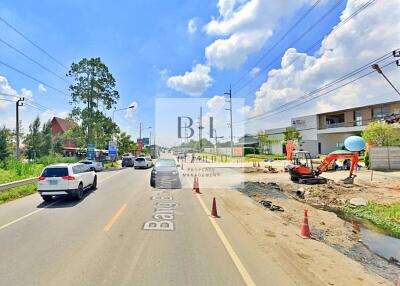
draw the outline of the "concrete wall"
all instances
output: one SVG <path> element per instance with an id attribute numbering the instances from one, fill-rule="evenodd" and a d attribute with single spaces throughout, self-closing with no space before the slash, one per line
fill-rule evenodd
<path id="1" fill-rule="evenodd" d="M 310 116 L 297 117 L 292 119 L 292 126 L 296 128 L 301 134 L 303 140 L 317 140 L 317 130 L 318 122 L 317 124 L 318 116 L 316 115 L 308 115 Z"/>
<path id="2" fill-rule="evenodd" d="M 372 147 L 369 149 L 370 163 L 370 169 L 377 170 L 387 170 L 391 171 L 396 170 L 400 170 L 400 147 L 393 146 L 391 147 Z"/>

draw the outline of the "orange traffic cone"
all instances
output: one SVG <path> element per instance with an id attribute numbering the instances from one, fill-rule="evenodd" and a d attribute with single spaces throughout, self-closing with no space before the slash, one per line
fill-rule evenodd
<path id="1" fill-rule="evenodd" d="M 215 218 L 219 218 L 219 216 L 217 212 L 216 201 L 215 197 L 213 197 L 212 209 L 211 214 L 210 216 Z"/>
<path id="2" fill-rule="evenodd" d="M 309 239 L 310 237 L 310 231 L 308 221 L 307 209 L 304 209 L 304 218 L 303 223 L 300 230 L 300 237 L 304 238 L 305 239 Z"/>
<path id="3" fill-rule="evenodd" d="M 195 174 L 194 180 L 193 191 L 196 193 L 200 194 L 199 184 L 198 179 L 198 178 Z"/>

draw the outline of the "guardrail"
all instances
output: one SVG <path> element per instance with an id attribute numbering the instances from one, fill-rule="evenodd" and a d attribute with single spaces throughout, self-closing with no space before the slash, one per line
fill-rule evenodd
<path id="1" fill-rule="evenodd" d="M 37 179 L 37 177 L 33 177 L 35 178 L 30 178 L 17 181 L 7 183 L 3 184 L 0 184 L 0 192 L 3 191 L 16 187 L 22 186 L 27 184 L 35 182 Z"/>

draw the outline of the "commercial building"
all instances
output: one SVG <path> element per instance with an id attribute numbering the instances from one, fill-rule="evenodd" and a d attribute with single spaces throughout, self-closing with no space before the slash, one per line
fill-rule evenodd
<path id="1" fill-rule="evenodd" d="M 320 154 L 327 154 L 335 150 L 343 148 L 343 142 L 348 136 L 355 135 L 360 135 L 369 123 L 375 121 L 386 121 L 390 123 L 396 122 L 400 120 L 400 101 L 392 101 L 378 104 L 363 106 L 347 109 L 293 118 L 291 120 L 291 126 L 295 127 L 300 133 L 302 137 L 300 149 L 310 151 L 312 156 L 316 156 Z M 271 139 L 276 138 L 282 139 L 280 141 L 271 143 L 270 153 L 284 155 L 284 137 L 283 133 L 286 128 L 265 130 Z"/>

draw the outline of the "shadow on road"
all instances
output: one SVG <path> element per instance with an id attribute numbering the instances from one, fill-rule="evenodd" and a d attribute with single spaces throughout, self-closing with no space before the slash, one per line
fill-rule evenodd
<path id="1" fill-rule="evenodd" d="M 100 172 L 110 172 L 119 171 L 124 169 L 126 168 L 118 167 L 114 167 L 112 168 L 106 169 Z"/>
<path id="2" fill-rule="evenodd" d="M 96 191 L 97 190 L 88 190 L 84 192 L 84 195 L 82 199 L 78 201 L 73 198 L 68 196 L 66 197 L 62 197 L 53 199 L 53 201 L 49 202 L 44 201 L 37 205 L 37 208 L 66 208 L 73 207 L 78 204 L 82 202 L 90 195 Z"/>

